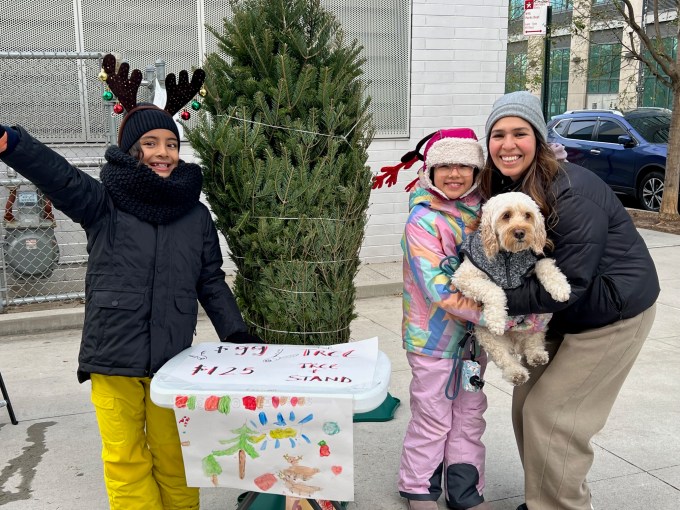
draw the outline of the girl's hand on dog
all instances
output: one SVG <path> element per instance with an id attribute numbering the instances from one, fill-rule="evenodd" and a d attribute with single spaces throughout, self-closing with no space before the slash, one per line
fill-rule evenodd
<path id="1" fill-rule="evenodd" d="M 547 330 L 549 320 L 552 316 L 552 314 L 529 314 L 525 316 L 510 317 L 506 326 L 506 330 L 510 330 L 515 331 L 531 333 L 536 332 L 543 332 Z"/>

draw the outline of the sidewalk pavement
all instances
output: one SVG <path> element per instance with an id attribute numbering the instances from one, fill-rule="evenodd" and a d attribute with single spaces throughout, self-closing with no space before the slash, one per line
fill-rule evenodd
<path id="1" fill-rule="evenodd" d="M 0 368 L 20 424 L 12 426 L 5 408 L 0 410 L 0 506 L 4 510 L 102 510 L 108 508 L 100 460 L 100 444 L 94 413 L 89 398 L 89 383 L 78 385 L 75 374 L 83 309 L 65 309 L 0 315 Z M 654 327 L 614 407 L 605 429 L 594 438 L 595 462 L 589 478 L 596 510 L 677 510 L 680 506 L 680 295 L 680 236 L 641 230 L 654 258 L 662 285 Z M 357 318 L 352 325 L 352 338 L 357 340 L 376 336 L 392 364 L 391 394 L 403 401 L 392 421 L 354 424 L 355 500 L 348 509 L 392 510 L 405 508 L 395 486 L 403 434 L 409 417 L 408 402 L 409 369 L 402 350 L 400 336 L 401 306 L 401 263 L 364 265 L 358 276 Z M 484 438 L 487 448 L 486 498 L 495 510 L 514 510 L 523 500 L 522 469 L 516 452 L 510 418 L 512 387 L 501 379 L 498 369 L 490 363 L 485 388 L 488 397 L 487 428 Z M 237 489 L 201 489 L 202 510 L 224 510 L 236 508 Z M 206 316 L 199 317 L 198 338 L 212 342 L 214 335 Z M 446 508 L 442 497 L 440 509 Z"/>

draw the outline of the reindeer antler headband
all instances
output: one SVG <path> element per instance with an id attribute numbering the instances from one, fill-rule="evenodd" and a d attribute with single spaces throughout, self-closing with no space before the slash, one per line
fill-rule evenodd
<path id="1" fill-rule="evenodd" d="M 128 77 L 129 69 L 129 64 L 125 62 L 121 63 L 116 73 L 116 59 L 114 55 L 108 54 L 103 57 L 102 70 L 99 75 L 100 80 L 105 82 L 111 90 L 104 93 L 104 99 L 112 99 L 112 92 L 116 96 L 121 106 L 113 109 L 117 113 L 122 113 L 123 107 L 129 115 L 137 106 L 137 93 L 142 81 L 142 72 L 135 68 Z M 165 81 L 167 96 L 166 104 L 164 110 L 172 116 L 182 109 L 197 93 L 204 97 L 207 93 L 202 86 L 205 80 L 205 72 L 199 68 L 194 71 L 190 82 L 187 70 L 181 70 L 177 81 L 174 73 L 168 74 Z M 198 101 L 194 100 L 191 105 L 192 109 L 199 110 L 201 105 Z M 182 116 L 183 120 L 188 120 L 190 116 L 189 111 L 183 111 Z"/>

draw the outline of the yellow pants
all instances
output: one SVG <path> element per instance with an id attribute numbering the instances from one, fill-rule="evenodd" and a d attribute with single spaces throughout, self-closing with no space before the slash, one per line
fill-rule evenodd
<path id="1" fill-rule="evenodd" d="M 187 487 L 180 443 L 173 410 L 156 406 L 150 399 L 150 379 L 92 374 L 92 391 L 91 398 L 94 405 L 102 441 L 102 455 L 105 481 L 111 510 L 197 510 L 199 506 L 199 489 Z"/>

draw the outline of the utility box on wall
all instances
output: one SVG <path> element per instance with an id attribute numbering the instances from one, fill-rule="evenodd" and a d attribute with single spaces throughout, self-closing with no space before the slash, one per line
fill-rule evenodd
<path id="1" fill-rule="evenodd" d="M 23 187 L 17 186 L 9 189 L 9 194 L 3 218 L 3 225 L 5 233 L 5 260 L 8 267 L 18 276 L 24 278 L 46 278 L 51 275 L 59 260 L 59 249 L 54 230 L 56 224 L 52 210 L 51 203 L 44 198 L 41 192 L 32 187 Z"/>

